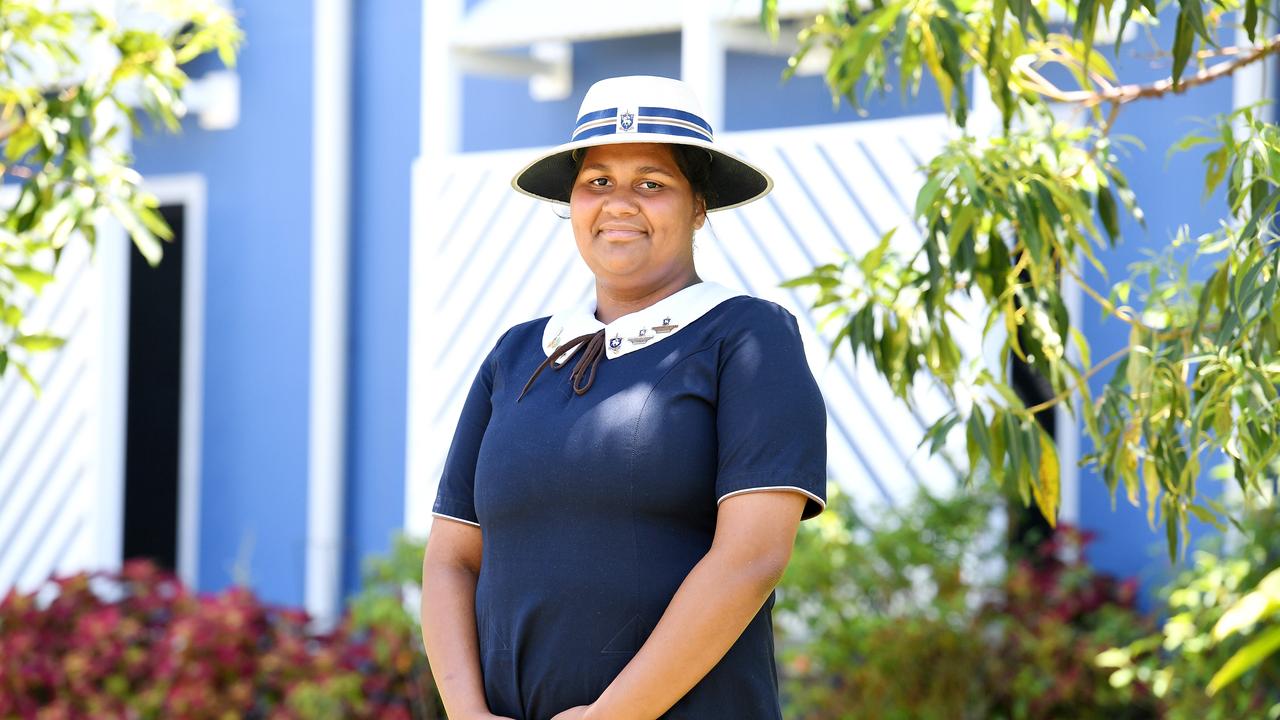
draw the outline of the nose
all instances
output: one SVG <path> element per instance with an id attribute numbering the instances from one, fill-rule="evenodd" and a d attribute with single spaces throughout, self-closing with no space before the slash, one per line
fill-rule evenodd
<path id="1" fill-rule="evenodd" d="M 621 188 L 609 193 L 605 199 L 602 207 L 603 211 L 615 217 L 629 217 L 638 213 L 639 209 L 633 194 L 628 188 Z"/>

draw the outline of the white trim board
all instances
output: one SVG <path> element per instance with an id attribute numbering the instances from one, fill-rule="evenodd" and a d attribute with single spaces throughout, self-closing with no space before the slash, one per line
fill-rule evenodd
<path id="1" fill-rule="evenodd" d="M 354 0 L 315 0 L 314 11 L 312 75 L 314 91 L 312 110 L 312 172 L 310 192 L 311 237 L 310 356 L 306 539 L 305 605 L 318 629 L 330 629 L 340 616 L 346 479 L 347 384 L 350 292 L 349 286 L 351 201 L 352 105 L 353 84 Z"/>

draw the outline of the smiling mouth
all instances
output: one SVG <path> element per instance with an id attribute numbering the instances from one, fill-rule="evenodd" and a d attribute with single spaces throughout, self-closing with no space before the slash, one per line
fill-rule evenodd
<path id="1" fill-rule="evenodd" d="M 619 241 L 633 240 L 646 234 L 643 230 L 635 229 L 609 228 L 605 228 L 598 231 L 598 235 L 606 240 Z"/>

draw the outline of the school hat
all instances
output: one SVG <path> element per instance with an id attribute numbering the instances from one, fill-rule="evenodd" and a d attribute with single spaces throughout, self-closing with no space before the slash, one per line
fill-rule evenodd
<path id="1" fill-rule="evenodd" d="M 765 172 L 715 143 L 712 127 L 705 119 L 696 95 L 686 83 L 675 79 L 651 76 L 625 76 L 601 80 L 592 85 L 584 97 L 569 141 L 540 155 L 515 175 L 511 184 L 517 191 L 536 198 L 567 205 L 575 173 L 574 152 L 588 147 L 625 143 L 655 143 L 688 145 L 705 149 L 711 157 L 710 182 L 713 197 L 709 199 L 707 212 L 741 206 L 764 196 L 772 189 L 772 180 Z"/>

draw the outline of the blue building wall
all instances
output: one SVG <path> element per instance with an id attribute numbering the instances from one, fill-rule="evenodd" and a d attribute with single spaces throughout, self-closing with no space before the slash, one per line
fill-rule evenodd
<path id="1" fill-rule="evenodd" d="M 782 77 L 786 58 L 730 52 L 726 61 L 727 85 L 725 95 L 726 129 L 732 131 L 761 129 L 856 121 L 862 119 L 883 119 L 942 112 L 942 104 L 935 85 L 929 77 L 922 78 L 918 98 L 904 97 L 898 87 L 883 95 L 877 94 L 861 100 L 863 113 L 859 113 L 844 99 L 835 107 L 823 76 L 796 76 L 784 81 Z M 897 71 L 892 68 L 885 74 L 896 78 Z"/>
<path id="2" fill-rule="evenodd" d="M 200 589 L 214 590 L 244 578 L 268 600 L 301 605 L 305 582 L 310 336 L 310 283 L 312 3 L 245 0 L 238 5 L 247 41 L 237 65 L 242 84 L 241 122 L 231 131 L 207 132 L 188 121 L 181 137 L 152 133 L 136 143 L 139 170 L 148 176 L 202 171 L 209 182 L 209 232 L 204 455 L 201 524 Z M 407 366 L 410 169 L 418 151 L 420 19 L 418 4 L 357 3 L 355 19 L 349 365 L 347 488 L 343 554 L 343 585 L 349 592 L 358 587 L 362 558 L 385 551 L 404 514 L 405 400 Z M 194 77 L 218 64 L 203 58 L 189 68 Z"/>
<path id="3" fill-rule="evenodd" d="M 204 372 L 202 485 L 200 501 L 199 588 L 213 591 L 245 578 L 268 601 L 301 604 L 305 579 L 310 315 L 311 109 L 312 3 L 301 0 L 243 0 L 237 4 L 247 39 L 239 59 L 242 103 L 240 125 L 228 131 L 205 132 L 189 121 L 180 137 L 154 132 L 134 141 L 138 169 L 147 177 L 199 171 L 206 176 L 208 191 L 207 284 Z"/>
<path id="4" fill-rule="evenodd" d="M 411 166 L 419 151 L 421 26 L 420 3 L 356 3 L 355 83 L 351 281 L 347 513 L 344 554 L 344 587 L 351 591 L 358 587 L 362 558 L 385 551 L 395 530 L 403 525 L 405 492 L 406 420 L 411 192 Z"/>

